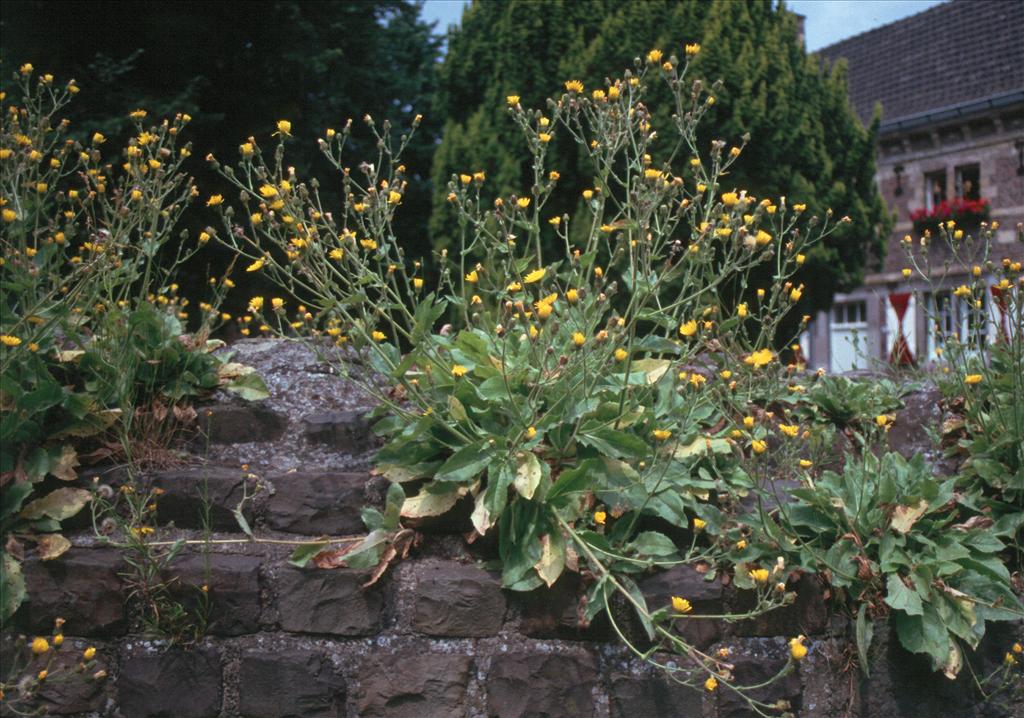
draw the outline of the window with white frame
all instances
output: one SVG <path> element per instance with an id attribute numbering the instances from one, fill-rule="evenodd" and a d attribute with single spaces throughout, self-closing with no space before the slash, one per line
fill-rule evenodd
<path id="1" fill-rule="evenodd" d="M 938 355 L 938 350 L 951 340 L 967 344 L 974 349 L 983 349 L 991 340 L 993 321 L 989 299 L 986 294 L 976 298 L 958 298 L 949 290 L 926 294 L 925 301 L 927 309 L 927 345 L 929 359 L 935 359 Z"/>

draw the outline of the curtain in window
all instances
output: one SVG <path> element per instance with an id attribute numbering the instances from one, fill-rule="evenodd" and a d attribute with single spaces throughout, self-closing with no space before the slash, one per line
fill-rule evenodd
<path id="1" fill-rule="evenodd" d="M 914 358 L 904 333 L 904 320 L 912 294 L 908 293 L 893 293 L 889 295 L 889 301 L 896 315 L 897 321 L 896 337 L 893 342 L 889 357 L 890 364 L 899 365 L 914 365 Z"/>

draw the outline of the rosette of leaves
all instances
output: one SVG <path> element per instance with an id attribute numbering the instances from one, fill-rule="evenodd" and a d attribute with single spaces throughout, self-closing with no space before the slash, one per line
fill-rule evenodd
<path id="1" fill-rule="evenodd" d="M 826 471 L 803 488 L 791 490 L 792 503 L 780 508 L 769 523 L 754 517 L 748 523 L 762 538 L 751 550 L 770 556 L 784 549 L 792 561 L 810 571 L 821 571 L 857 617 L 857 638 L 862 667 L 866 670 L 872 618 L 888 616 L 903 647 L 929 656 L 934 666 L 953 678 L 963 665 L 962 646 L 976 647 L 984 635 L 988 621 L 1016 619 L 1024 608 L 1011 588 L 1010 575 L 999 555 L 1007 546 L 989 530 L 991 522 L 975 514 L 977 496 L 958 492 L 956 477 L 936 477 L 919 454 L 909 461 L 894 452 L 878 457 L 867 451 L 863 457 L 848 457 L 842 473 Z"/>

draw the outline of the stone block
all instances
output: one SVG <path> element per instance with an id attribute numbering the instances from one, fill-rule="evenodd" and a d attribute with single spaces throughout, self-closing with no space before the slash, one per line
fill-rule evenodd
<path id="1" fill-rule="evenodd" d="M 370 653 L 360 667 L 358 673 L 359 686 L 356 696 L 356 714 L 362 718 L 450 718 L 467 715 L 467 691 L 471 675 L 472 660 L 469 656 L 449 653 L 415 652 L 411 650 L 396 654 Z"/>
<path id="2" fill-rule="evenodd" d="M 187 650 L 172 648 L 164 652 L 143 654 L 125 658 L 117 682 L 117 700 L 122 714 L 134 718 L 213 718 L 220 714 L 222 702 L 222 671 L 220 650 L 213 648 Z"/>
<path id="3" fill-rule="evenodd" d="M 777 675 L 788 662 L 788 648 L 758 644 L 745 646 L 734 652 L 729 660 L 734 666 L 733 674 L 735 682 L 742 686 L 751 686 L 763 683 Z M 800 715 L 801 683 L 798 672 L 794 671 L 787 676 L 761 688 L 750 691 L 747 695 L 756 700 L 771 703 L 781 700 L 789 701 L 793 715 Z M 753 718 L 758 715 L 750 708 L 748 703 L 731 690 L 720 690 L 716 693 L 718 705 L 718 718 Z"/>
<path id="4" fill-rule="evenodd" d="M 209 504 L 210 529 L 217 531 L 238 532 L 239 526 L 233 512 L 243 500 L 247 483 L 250 497 L 255 493 L 255 481 L 246 479 L 241 469 L 221 466 L 210 466 L 158 472 L 148 477 L 150 488 L 160 489 L 164 492 L 157 500 L 157 518 L 162 523 L 173 522 L 176 526 L 184 528 L 202 528 L 205 503 Z M 242 508 L 242 514 L 251 525 L 253 518 L 252 502 L 248 500 Z"/>
<path id="5" fill-rule="evenodd" d="M 281 436 L 287 426 L 287 418 L 259 402 L 245 402 L 238 399 L 199 408 L 198 424 L 206 435 L 209 442 L 215 444 L 230 444 L 272 441 Z"/>
<path id="6" fill-rule="evenodd" d="M 23 567 L 29 599 L 18 612 L 19 620 L 29 631 L 43 635 L 51 633 L 56 617 L 65 618 L 64 632 L 68 635 L 87 636 L 116 636 L 125 634 L 127 623 L 122 583 L 119 572 L 126 570 L 120 553 L 113 549 L 93 549 L 73 547 L 57 559 L 47 561 L 31 558 L 25 561 Z"/>
<path id="7" fill-rule="evenodd" d="M 164 578 L 170 584 L 172 596 L 188 608 L 195 610 L 199 607 L 202 585 L 208 586 L 207 599 L 208 603 L 207 632 L 214 635 L 235 636 L 259 631 L 261 609 L 259 572 L 261 561 L 260 557 L 226 554 L 210 554 L 208 569 L 202 555 L 189 553 L 179 556 L 165 573 Z"/>
<path id="8" fill-rule="evenodd" d="M 777 608 L 759 616 L 735 623 L 735 634 L 742 636 L 756 636 L 771 637 L 776 636 L 817 635 L 823 633 L 829 625 L 830 613 L 825 595 L 826 587 L 817 576 L 805 573 L 795 580 L 790 580 L 787 584 L 787 590 L 796 591 L 796 600 L 791 604 Z M 755 604 L 755 598 L 752 591 L 741 591 L 739 595 L 737 610 L 744 611 L 751 609 Z"/>
<path id="9" fill-rule="evenodd" d="M 413 601 L 412 628 L 417 631 L 430 636 L 477 637 L 496 635 L 502 626 L 506 605 L 499 578 L 477 566 L 462 564 L 452 561 L 428 560 L 419 562 L 415 569 L 418 582 Z"/>
<path id="10" fill-rule="evenodd" d="M 303 431 L 310 441 L 326 444 L 336 449 L 350 453 L 360 453 L 370 450 L 376 445 L 370 424 L 363 411 L 331 411 L 307 415 L 303 419 Z"/>
<path id="11" fill-rule="evenodd" d="M 519 631 L 529 637 L 595 640 L 610 640 L 611 628 L 604 612 L 600 613 L 590 625 L 583 625 L 582 620 L 580 599 L 586 594 L 586 589 L 578 574 L 565 571 L 551 587 L 542 586 L 529 592 L 515 592 L 510 594 L 520 613 Z"/>
<path id="12" fill-rule="evenodd" d="M 694 617 L 680 618 L 674 622 L 674 628 L 684 640 L 701 649 L 705 649 L 719 639 L 723 632 L 722 622 L 715 619 L 704 619 L 697 617 L 701 614 L 719 615 L 725 612 L 723 587 L 718 579 L 707 581 L 705 575 L 690 566 L 680 565 L 645 578 L 639 584 L 650 611 L 669 605 L 674 595 L 689 600 L 693 608 Z"/>
<path id="13" fill-rule="evenodd" d="M 536 652 L 522 653 L 502 653 L 493 657 L 490 670 L 486 676 L 487 716 L 515 718 L 591 718 L 595 713 L 593 691 L 597 684 L 598 677 L 595 659 L 591 654 L 568 655 Z"/>
<path id="14" fill-rule="evenodd" d="M 359 473 L 301 473 L 279 474 L 270 477 L 276 493 L 269 500 L 266 520 L 268 527 L 275 530 L 312 536 L 355 534 L 365 532 L 365 527 L 361 518 L 361 512 L 367 502 L 366 487 L 369 476 Z"/>
<path id="15" fill-rule="evenodd" d="M 260 649 L 246 649 L 242 654 L 239 669 L 239 713 L 244 718 L 336 718 L 345 714 L 345 688 L 343 679 L 334 668 L 330 660 L 322 653 L 300 649 L 271 651 Z"/>
<path id="16" fill-rule="evenodd" d="M 281 628 L 286 631 L 311 634 L 325 634 L 343 636 L 361 636 L 374 634 L 379 627 L 384 601 L 379 583 L 365 589 L 361 586 L 368 578 L 367 572 L 353 569 L 300 569 L 284 565 L 280 570 L 278 581 L 278 605 Z"/>
<path id="17" fill-rule="evenodd" d="M 610 718 L 663 718 L 670 716 L 681 718 L 701 718 L 703 697 L 700 691 L 677 683 L 667 676 L 637 677 L 624 674 L 613 674 L 610 683 Z"/>

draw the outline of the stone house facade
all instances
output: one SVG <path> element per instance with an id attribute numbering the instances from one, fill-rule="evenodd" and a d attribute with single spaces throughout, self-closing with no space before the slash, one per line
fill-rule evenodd
<path id="1" fill-rule="evenodd" d="M 994 264 L 1024 259 L 1020 224 L 1024 223 L 1024 3 L 1020 0 L 954 0 L 824 48 L 817 54 L 828 63 L 847 60 L 850 97 L 855 110 L 866 125 L 880 104 L 882 113 L 878 142 L 876 182 L 895 219 L 885 258 L 871 260 L 864 285 L 849 293 L 837 294 L 830 311 L 817 313 L 801 341 L 809 366 L 836 372 L 875 367 L 888 362 L 927 363 L 935 359 L 944 332 L 986 343 L 1008 329 L 997 290 L 983 299 L 988 319 L 983 323 L 972 317 L 950 290 L 969 281 L 973 266 L 985 252 Z M 941 239 L 922 250 L 922 222 L 914 223 L 915 214 L 941 214 L 942 206 L 963 199 L 988 201 L 989 222 L 997 226 L 990 242 L 976 242 L 964 256 L 951 256 Z M 909 234 L 917 262 L 930 260 L 932 281 L 904 278 L 903 269 L 910 266 L 904 241 Z M 982 226 L 971 221 L 960 223 L 965 233 L 980 238 Z"/>

